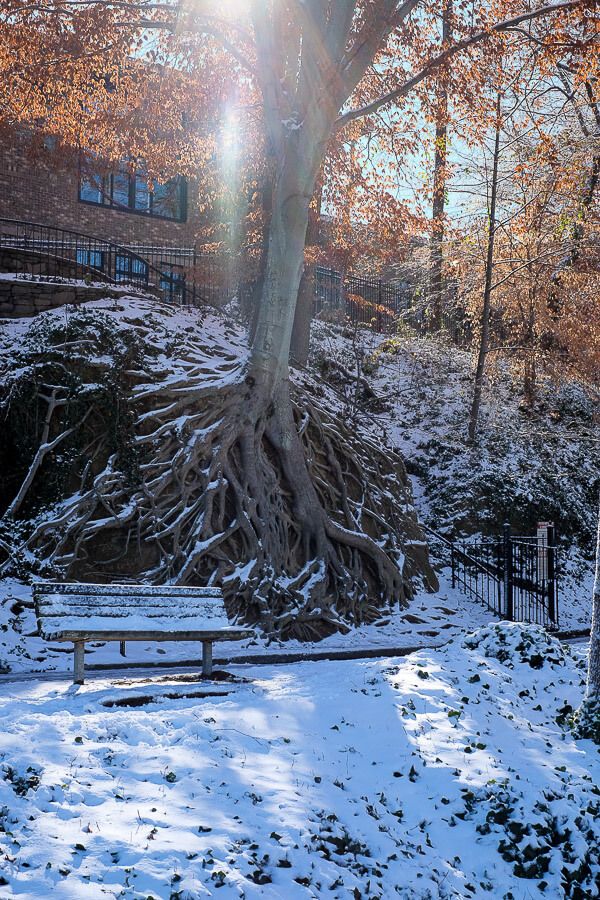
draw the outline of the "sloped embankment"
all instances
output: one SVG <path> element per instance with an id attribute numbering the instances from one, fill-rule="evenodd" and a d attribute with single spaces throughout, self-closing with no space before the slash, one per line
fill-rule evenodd
<path id="1" fill-rule="evenodd" d="M 62 572 L 82 580 L 136 578 L 222 584 L 229 599 L 230 611 L 280 634 L 310 639 L 377 617 L 390 602 L 407 603 L 416 579 L 434 583 L 401 456 L 355 434 L 310 397 L 309 390 L 295 392 L 295 422 L 303 441 L 311 479 L 328 517 L 330 532 L 340 544 L 339 556 L 325 564 L 316 547 L 304 546 L 295 525 L 297 500 L 266 429 L 257 459 L 249 460 L 243 444 L 226 427 L 235 396 L 253 389 L 245 380 L 246 343 L 241 329 L 214 314 L 177 310 L 157 302 L 133 297 L 116 304 L 97 302 L 73 311 L 49 312 L 29 323 L 15 322 L 5 326 L 2 352 L 4 431 L 1 454 L 4 551 L 13 554 L 12 571 Z M 270 486 L 269 505 L 278 515 L 267 517 L 245 478 L 259 465 Z M 393 572 L 394 595 L 385 589 L 385 572 Z"/>

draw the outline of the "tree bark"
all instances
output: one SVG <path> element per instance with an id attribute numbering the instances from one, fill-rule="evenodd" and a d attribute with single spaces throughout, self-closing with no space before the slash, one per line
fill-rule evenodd
<path id="1" fill-rule="evenodd" d="M 597 536 L 595 574 L 592 602 L 592 615 L 586 696 L 587 701 L 600 702 L 600 511 L 599 518 Z"/>
<path id="2" fill-rule="evenodd" d="M 250 362 L 251 376 L 263 382 L 271 396 L 275 393 L 280 382 L 287 379 L 291 340 L 301 278 L 304 266 L 304 251 L 307 234 L 310 204 L 314 193 L 318 174 L 333 125 L 333 116 L 328 117 L 324 111 L 314 106 L 303 111 L 301 125 L 289 128 L 285 133 L 277 163 L 271 207 L 271 221 L 264 282 L 257 317 Z"/>
<path id="3" fill-rule="evenodd" d="M 272 183 L 268 174 L 263 180 L 260 188 L 262 219 L 260 255 L 253 287 L 250 295 L 245 298 L 245 305 L 242 312 L 248 323 L 248 331 L 251 342 L 255 332 L 257 318 L 265 277 L 270 228 L 272 195 Z"/>
<path id="4" fill-rule="evenodd" d="M 291 362 L 301 366 L 306 366 L 308 362 L 310 337 L 310 328 L 313 315 L 314 299 L 314 272 L 312 266 L 305 266 L 301 279 L 298 295 L 298 300 L 294 320 L 290 351 Z"/>
<path id="5" fill-rule="evenodd" d="M 291 341 L 290 356 L 292 361 L 302 366 L 306 365 L 308 361 L 310 334 L 310 328 L 313 315 L 314 299 L 314 270 L 312 265 L 307 266 L 305 262 L 301 279 Z M 318 183 L 314 202 L 309 209 L 309 214 L 306 241 L 306 246 L 313 246 L 318 243 L 320 234 L 320 224 L 321 204 L 323 183 L 321 178 Z"/>
<path id="6" fill-rule="evenodd" d="M 496 214 L 499 158 L 500 154 L 501 110 L 501 95 L 498 94 L 496 106 L 496 123 L 489 214 L 489 226 L 486 259 L 483 305 L 481 319 L 481 331 L 472 402 L 468 428 L 468 436 L 470 443 L 475 440 L 479 417 L 485 367 L 489 346 L 489 332 L 495 237 L 496 233 Z"/>
<path id="7" fill-rule="evenodd" d="M 581 705 L 573 717 L 573 729 L 576 737 L 584 739 L 590 739 L 600 746 L 600 510 L 599 515 L 596 546 L 595 575 L 592 596 L 592 611 L 586 692 Z"/>
<path id="8" fill-rule="evenodd" d="M 444 71 L 438 81 L 437 89 L 438 95 L 436 117 L 435 146 L 432 213 L 432 234 L 430 246 L 429 310 L 435 328 L 439 329 L 442 323 L 444 287 L 443 276 L 443 257 L 444 221 L 447 181 L 448 94 Z M 442 46 L 447 47 L 452 34 L 451 26 L 452 6 L 453 0 L 447 0 L 443 11 L 442 34 Z"/>

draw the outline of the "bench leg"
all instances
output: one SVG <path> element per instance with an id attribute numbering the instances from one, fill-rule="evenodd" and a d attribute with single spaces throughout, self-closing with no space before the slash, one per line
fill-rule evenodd
<path id="1" fill-rule="evenodd" d="M 202 676 L 211 676 L 212 672 L 212 642 L 208 641 L 204 641 L 202 644 L 203 649 L 202 654 Z"/>
<path id="2" fill-rule="evenodd" d="M 75 684 L 84 684 L 84 669 L 85 649 L 85 645 L 83 641 L 74 642 L 74 676 L 73 680 Z"/>

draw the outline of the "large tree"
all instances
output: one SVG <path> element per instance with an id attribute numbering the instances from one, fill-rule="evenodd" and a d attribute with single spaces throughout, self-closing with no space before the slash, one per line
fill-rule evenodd
<path id="1" fill-rule="evenodd" d="M 187 578 L 216 571 L 224 581 L 248 561 L 235 586 L 245 610 L 276 610 L 281 621 L 298 623 L 298 635 L 305 621 L 337 623 L 340 615 L 360 620 L 374 606 L 406 597 L 407 583 L 402 550 L 414 553 L 420 534 L 394 521 L 394 503 L 386 493 L 386 481 L 403 480 L 399 460 L 374 448 L 362 459 L 350 436 L 334 426 L 328 415 L 291 394 L 288 363 L 311 204 L 326 155 L 334 136 L 351 123 L 365 121 L 367 129 L 417 89 L 426 103 L 431 79 L 442 77 L 449 60 L 466 81 L 491 61 L 499 44 L 543 18 L 540 41 L 550 49 L 556 34 L 585 33 L 593 0 L 575 0 L 534 6 L 518 0 L 463 4 L 454 14 L 452 35 L 441 44 L 439 22 L 442 6 L 433 0 L 254 0 L 243 3 L 160 3 L 123 0 L 43 0 L 32 8 L 23 0 L 3 0 L 9 26 L 25 21 L 31 30 L 60 23 L 59 32 L 75 39 L 77 16 L 88 15 L 90 33 L 112 53 L 112 35 L 137 34 L 137 54 L 143 54 L 150 35 L 165 35 L 160 58 L 163 64 L 191 72 L 211 39 L 229 55 L 240 85 L 257 92 L 269 170 L 269 224 L 263 281 L 249 354 L 242 366 L 226 378 L 207 380 L 187 396 L 165 394 L 166 404 L 153 415 L 157 431 L 170 444 L 145 465 L 146 485 L 119 512 L 122 525 L 151 522 L 169 556 L 169 577 Z M 196 426 L 193 441 L 168 430 L 169 417 L 185 415 L 193 401 Z M 68 526 L 80 530 L 76 545 L 97 539 L 99 529 L 85 508 L 79 525 L 74 515 Z M 169 479 L 163 459 L 172 457 L 185 471 Z M 160 485 L 160 494 L 148 500 L 149 485 Z M 144 523 L 143 538 L 154 540 Z M 96 62 L 104 59 L 94 46 Z"/>

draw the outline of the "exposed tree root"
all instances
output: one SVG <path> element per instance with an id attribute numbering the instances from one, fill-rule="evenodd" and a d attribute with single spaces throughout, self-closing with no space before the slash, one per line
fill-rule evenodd
<path id="1" fill-rule="evenodd" d="M 135 411 L 134 444 L 139 464 L 135 485 L 125 475 L 121 454 L 113 452 L 98 465 L 105 453 L 101 430 L 89 436 L 88 474 L 82 489 L 58 505 L 51 516 L 39 520 L 27 538 L 26 549 L 48 559 L 68 576 L 85 580 L 133 577 L 159 582 L 222 584 L 231 612 L 245 621 L 260 622 L 269 632 L 311 640 L 356 623 L 374 621 L 387 606 L 408 601 L 414 575 L 433 581 L 424 543 L 411 508 L 404 467 L 399 457 L 354 436 L 328 413 L 284 383 L 272 400 L 242 358 L 205 348 L 194 338 L 180 341 L 172 362 L 163 354 L 150 375 L 138 370 L 129 372 L 132 407 Z M 141 322 L 129 323 L 150 341 L 154 337 Z"/>

